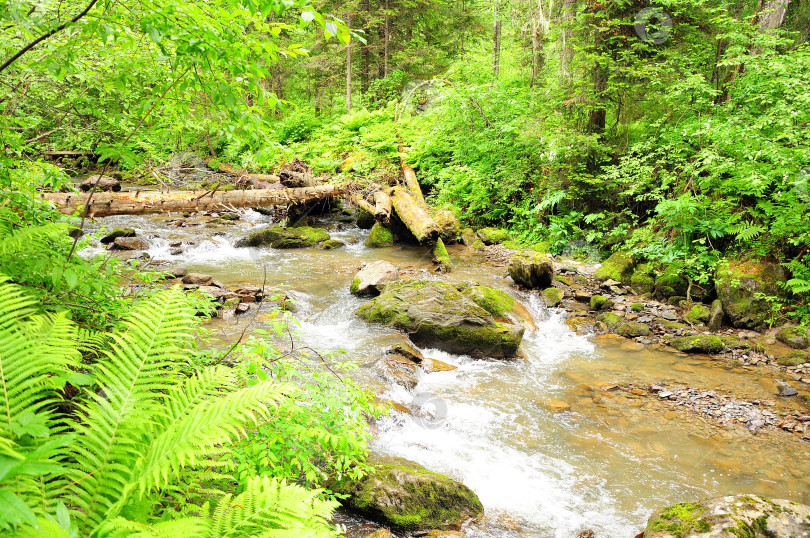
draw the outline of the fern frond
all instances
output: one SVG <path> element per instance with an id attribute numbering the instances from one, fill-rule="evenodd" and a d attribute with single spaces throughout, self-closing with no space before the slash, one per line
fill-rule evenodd
<path id="1" fill-rule="evenodd" d="M 53 374 L 61 373 L 78 364 L 81 358 L 73 344 L 76 333 L 75 325 L 63 314 L 37 314 L 36 300 L 29 296 L 21 287 L 8 283 L 6 277 L 0 276 L 0 435 L 13 439 L 21 434 L 23 415 L 27 424 L 32 422 L 31 416 L 42 415 L 38 421 L 46 427 L 50 425 L 48 418 L 55 402 L 52 379 Z"/>
<path id="2" fill-rule="evenodd" d="M 132 489 L 133 465 L 147 450 L 150 433 L 154 428 L 154 418 L 166 413 L 159 394 L 172 389 L 176 379 L 166 373 L 173 360 L 182 359 L 182 353 L 189 345 L 195 320 L 193 310 L 182 291 L 176 287 L 157 294 L 134 308 L 125 319 L 121 329 L 114 334 L 112 348 L 105 353 L 106 359 L 95 365 L 94 371 L 100 390 L 90 396 L 90 403 L 80 407 L 86 418 L 75 430 L 82 436 L 71 453 L 77 464 L 70 477 L 74 481 L 68 489 L 72 504 L 79 509 L 87 526 L 92 529 L 108 517 L 114 517 L 126 501 Z"/>
<path id="3" fill-rule="evenodd" d="M 0 256 L 7 256 L 21 251 L 44 250 L 51 249 L 55 238 L 65 235 L 69 228 L 68 223 L 50 222 L 42 225 L 19 227 L 15 226 L 9 213 L 0 211 Z"/>
<path id="4" fill-rule="evenodd" d="M 322 490 L 308 490 L 300 486 L 262 476 L 249 479 L 244 492 L 237 496 L 225 495 L 218 504 L 212 515 L 213 521 L 211 538 L 222 538 L 236 536 L 291 536 L 332 536 L 328 521 L 334 510 L 339 506 L 337 502 L 324 500 L 320 497 Z"/>
<path id="5" fill-rule="evenodd" d="M 172 409 L 172 423 L 152 441 L 149 451 L 136 466 L 140 472 L 139 491 L 143 492 L 148 489 L 167 485 L 183 466 L 200 464 L 202 458 L 206 458 L 222 452 L 221 444 L 238 436 L 242 432 L 245 424 L 269 413 L 269 405 L 279 403 L 294 387 L 268 381 L 210 400 L 203 396 L 213 383 L 212 378 L 225 368 L 216 368 L 190 379 L 185 386 L 188 392 L 175 398 L 180 404 Z"/>
<path id="6" fill-rule="evenodd" d="M 210 522 L 206 519 L 198 517 L 191 517 L 150 524 L 146 524 L 127 520 L 119 517 L 105 522 L 100 529 L 100 534 L 108 538 L 207 538 L 210 534 Z"/>

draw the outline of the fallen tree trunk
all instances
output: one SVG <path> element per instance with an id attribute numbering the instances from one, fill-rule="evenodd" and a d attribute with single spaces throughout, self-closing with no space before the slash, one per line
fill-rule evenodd
<path id="1" fill-rule="evenodd" d="M 430 215 L 426 204 L 422 201 L 418 200 L 411 194 L 409 190 L 401 186 L 397 186 L 392 189 L 391 199 L 394 210 L 402 222 L 419 242 L 423 244 L 433 244 L 439 236 L 440 229 Z"/>
<path id="2" fill-rule="evenodd" d="M 403 162 L 402 164 L 402 168 L 405 184 L 411 192 L 415 199 L 426 205 L 424 197 L 415 172 L 411 167 Z"/>
<path id="3" fill-rule="evenodd" d="M 217 170 L 224 173 L 239 176 L 243 176 L 258 181 L 273 183 L 279 182 L 279 176 L 275 174 L 266 174 L 250 173 L 244 170 L 233 167 L 224 163 L 220 163 Z M 209 166 L 212 159 L 208 158 L 203 161 Z"/>
<path id="4" fill-rule="evenodd" d="M 91 218 L 115 215 L 224 210 L 246 207 L 263 207 L 306 203 L 325 198 L 335 197 L 343 193 L 342 188 L 334 185 L 322 185 L 313 187 L 282 189 L 237 190 L 220 192 L 212 191 L 176 191 L 172 192 L 146 191 L 109 193 L 96 192 L 93 196 L 86 215 Z M 61 213 L 72 214 L 80 206 L 86 205 L 90 195 L 86 194 L 79 195 L 72 193 L 49 193 L 40 195 L 42 198 L 55 204 Z"/>
<path id="5" fill-rule="evenodd" d="M 373 198 L 375 205 L 373 213 L 376 219 L 383 224 L 389 224 L 392 210 L 392 200 L 384 191 L 378 190 L 373 193 Z"/>
<path id="6" fill-rule="evenodd" d="M 375 213 L 375 207 L 373 206 L 360 195 L 356 194 L 351 198 L 355 205 L 372 215 L 376 214 Z"/>

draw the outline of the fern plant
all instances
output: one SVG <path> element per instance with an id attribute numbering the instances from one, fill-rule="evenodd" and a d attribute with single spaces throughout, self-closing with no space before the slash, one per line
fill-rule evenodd
<path id="1" fill-rule="evenodd" d="M 194 310 L 180 288 L 165 290 L 135 306 L 112 337 L 112 344 L 85 377 L 74 373 L 81 361 L 76 327 L 64 314 L 42 314 L 36 300 L 2 276 L 0 283 L 0 502 L 0 530 L 15 529 L 20 535 L 81 536 L 131 535 L 136 530 L 143 536 L 229 536 L 276 535 L 285 529 L 297 529 L 294 535 L 330 535 L 328 520 L 335 504 L 320 499 L 319 491 L 309 491 L 284 483 L 261 478 L 249 479 L 243 494 L 223 496 L 212 512 L 205 503 L 185 512 L 197 512 L 195 517 L 175 517 L 160 504 L 164 493 L 176 484 L 181 474 L 202 468 L 201 477 L 218 476 L 228 468 L 228 459 L 217 457 L 254 422 L 269 417 L 274 407 L 294 388 L 269 380 L 240 388 L 232 371 L 223 366 L 206 368 L 187 378 L 174 370 L 188 359 L 195 322 Z M 65 414 L 58 392 L 67 383 L 88 385 L 78 402 L 72 402 L 77 412 Z M 134 521 L 122 515 L 129 507 L 149 504 L 141 513 L 155 515 Z"/>

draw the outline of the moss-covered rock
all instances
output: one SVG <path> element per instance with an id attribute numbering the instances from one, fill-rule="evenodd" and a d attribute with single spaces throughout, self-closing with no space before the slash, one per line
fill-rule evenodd
<path id="1" fill-rule="evenodd" d="M 375 222 L 368 236 L 365 241 L 365 246 L 372 248 L 380 248 L 393 245 L 394 241 L 392 232 L 380 224 Z"/>
<path id="2" fill-rule="evenodd" d="M 358 208 L 356 223 L 359 228 L 364 229 L 370 229 L 376 224 L 376 220 L 374 215 L 362 208 Z"/>
<path id="3" fill-rule="evenodd" d="M 566 319 L 565 324 L 572 330 L 578 334 L 588 334 L 594 332 L 594 322 L 592 318 L 584 316 L 577 316 Z"/>
<path id="4" fill-rule="evenodd" d="M 515 242 L 511 240 L 507 240 L 500 244 L 502 245 L 502 246 L 511 250 L 521 250 L 522 247 Z"/>
<path id="5" fill-rule="evenodd" d="M 440 232 L 440 238 L 446 243 L 450 244 L 458 242 L 461 236 L 462 229 L 460 221 L 452 210 L 446 209 L 435 209 L 432 215 L 434 221 L 439 226 Z"/>
<path id="6" fill-rule="evenodd" d="M 508 269 L 509 274 L 515 283 L 526 288 L 533 289 L 544 289 L 551 286 L 553 274 L 553 267 L 551 262 L 545 254 L 536 252 L 522 252 L 514 255 L 511 260 Z"/>
<path id="7" fill-rule="evenodd" d="M 409 333 L 412 340 L 419 345 L 434 347 L 452 353 L 470 355 L 474 357 L 489 357 L 498 358 L 513 357 L 517 352 L 525 329 L 521 326 L 496 321 L 489 312 L 466 297 L 447 282 L 424 280 L 405 280 L 386 285 L 380 296 L 361 306 L 357 312 L 360 317 L 371 322 L 381 323 L 401 329 Z"/>
<path id="8" fill-rule="evenodd" d="M 624 323 L 624 319 L 616 313 L 612 312 L 604 312 L 596 316 L 596 320 L 604 324 L 611 332 L 615 332 L 620 325 Z"/>
<path id="9" fill-rule="evenodd" d="M 536 252 L 547 253 L 551 252 L 551 243 L 548 241 L 541 242 L 535 243 L 528 248 Z"/>
<path id="10" fill-rule="evenodd" d="M 655 295 L 661 298 L 668 298 L 674 296 L 685 296 L 688 288 L 688 281 L 683 275 L 683 263 L 674 261 L 657 274 L 655 282 Z"/>
<path id="11" fill-rule="evenodd" d="M 810 536 L 810 506 L 798 504 L 794 502 L 751 495 L 737 495 L 677 504 L 654 512 L 649 519 L 644 534 L 645 538 L 788 538 L 802 536 Z"/>
<path id="12" fill-rule="evenodd" d="M 635 268 L 630 279 L 630 286 L 639 294 L 650 293 L 654 290 L 655 285 L 654 270 L 650 264 L 642 263 Z"/>
<path id="13" fill-rule="evenodd" d="M 777 354 L 776 359 L 777 363 L 784 366 L 795 366 L 807 363 L 810 359 L 810 355 L 807 351 L 799 350 L 795 350 Z"/>
<path id="14" fill-rule="evenodd" d="M 684 320 L 689 323 L 695 325 L 708 323 L 711 316 L 711 310 L 708 306 L 701 304 L 694 304 L 684 315 Z"/>
<path id="15" fill-rule="evenodd" d="M 649 326 L 643 323 L 637 322 L 625 321 L 616 328 L 616 333 L 627 338 L 633 338 L 645 336 L 649 336 L 651 332 Z"/>
<path id="16" fill-rule="evenodd" d="M 597 311 L 604 310 L 608 310 L 613 307 L 613 302 L 606 297 L 601 295 L 593 295 L 590 299 L 590 306 L 591 310 Z"/>
<path id="17" fill-rule="evenodd" d="M 779 296 L 781 292 L 780 283 L 784 281 L 786 277 L 784 269 L 780 264 L 766 262 L 742 261 L 730 263 L 717 269 L 715 279 L 718 297 L 722 302 L 723 308 L 734 327 L 761 330 L 766 328 L 771 317 L 771 305 L 765 298 L 757 295 L 762 294 L 769 296 Z"/>
<path id="18" fill-rule="evenodd" d="M 496 289 L 483 286 L 469 286 L 462 291 L 462 295 L 468 298 L 494 316 L 503 317 L 514 310 L 516 301 L 512 296 L 505 292 Z"/>
<path id="19" fill-rule="evenodd" d="M 285 228 L 278 226 L 273 226 L 252 233 L 236 242 L 235 246 L 240 247 L 250 247 L 269 246 L 275 248 L 301 248 L 314 246 L 329 239 L 329 235 L 325 230 L 306 226 Z"/>
<path id="20" fill-rule="evenodd" d="M 438 238 L 432 250 L 433 259 L 433 263 L 437 265 L 440 272 L 445 273 L 451 270 L 450 256 L 441 238 Z"/>
<path id="21" fill-rule="evenodd" d="M 477 239 L 472 243 L 471 247 L 475 250 L 483 250 L 486 246 L 484 242 L 479 239 Z"/>
<path id="22" fill-rule="evenodd" d="M 735 335 L 720 336 L 722 342 L 726 349 L 750 349 L 751 345 L 749 341 L 743 339 Z"/>
<path id="23" fill-rule="evenodd" d="M 635 302 L 631 304 L 631 310 L 634 312 L 639 312 L 643 311 L 644 307 L 644 304 L 639 302 Z"/>
<path id="24" fill-rule="evenodd" d="M 483 507 L 477 496 L 465 485 L 446 476 L 429 471 L 415 462 L 400 458 L 375 456 L 370 459 L 375 472 L 358 480 L 348 479 L 329 485 L 334 491 L 349 496 L 343 503 L 345 507 L 403 531 L 422 531 L 430 529 L 457 528 L 468 519 L 480 517 L 483 513 Z"/>
<path id="25" fill-rule="evenodd" d="M 715 332 L 719 330 L 722 326 L 724 315 L 722 304 L 721 300 L 717 299 L 712 302 L 710 309 L 710 314 L 709 319 L 707 323 L 709 330 Z"/>
<path id="26" fill-rule="evenodd" d="M 510 239 L 508 234 L 504 231 L 496 228 L 484 228 L 477 231 L 477 234 L 482 241 L 487 245 L 491 245 L 498 244 Z"/>
<path id="27" fill-rule="evenodd" d="M 711 335 L 693 335 L 675 339 L 669 344 L 676 349 L 683 352 L 694 353 L 704 353 L 709 354 L 720 353 L 725 347 L 722 341 L 719 337 Z"/>
<path id="28" fill-rule="evenodd" d="M 784 327 L 778 331 L 776 335 L 776 339 L 789 346 L 795 349 L 806 349 L 808 346 L 808 337 L 807 339 L 808 329 L 805 327 Z"/>
<path id="29" fill-rule="evenodd" d="M 541 296 L 545 305 L 549 307 L 555 307 L 559 305 L 562 301 L 564 297 L 564 291 L 559 288 L 551 287 L 546 289 L 541 292 Z"/>
<path id="30" fill-rule="evenodd" d="M 471 248 L 475 242 L 479 240 L 479 238 L 472 228 L 466 228 L 461 231 L 460 239 L 462 244 Z"/>
<path id="31" fill-rule="evenodd" d="M 635 263 L 634 258 L 628 252 L 614 252 L 606 261 L 605 259 L 600 268 L 595 271 L 594 276 L 601 281 L 612 279 L 626 284 L 630 283 Z"/>
<path id="32" fill-rule="evenodd" d="M 318 247 L 324 250 L 330 250 L 340 248 L 345 246 L 345 243 L 339 240 L 330 239 L 322 242 Z"/>
<path id="33" fill-rule="evenodd" d="M 115 227 L 113 231 L 109 233 L 100 239 L 100 244 L 109 244 L 114 242 L 116 238 L 123 237 L 136 237 L 136 232 L 133 228 L 127 227 Z"/>

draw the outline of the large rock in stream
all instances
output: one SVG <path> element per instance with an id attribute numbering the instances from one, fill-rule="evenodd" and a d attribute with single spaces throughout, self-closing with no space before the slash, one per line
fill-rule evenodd
<path id="1" fill-rule="evenodd" d="M 302 248 L 314 246 L 324 241 L 329 240 L 329 234 L 323 229 L 305 226 L 285 228 L 280 226 L 273 226 L 252 233 L 236 242 L 235 247 L 250 247 L 269 246 L 275 248 Z"/>
<path id="2" fill-rule="evenodd" d="M 515 254 L 511 260 L 508 269 L 509 274 L 515 283 L 529 289 L 545 289 L 551 286 L 553 275 L 553 267 L 551 262 L 545 254 L 537 252 Z"/>
<path id="3" fill-rule="evenodd" d="M 439 349 L 452 353 L 479 357 L 505 358 L 515 356 L 523 336 L 524 327 L 495 319 L 491 313 L 447 282 L 428 280 L 404 280 L 387 284 L 380 295 L 359 308 L 357 314 L 367 321 L 385 324 L 404 330 L 417 345 Z"/>
<path id="4" fill-rule="evenodd" d="M 762 294 L 766 296 L 777 296 L 781 294 L 780 283 L 786 280 L 785 269 L 779 264 L 767 262 L 741 261 L 739 262 L 729 262 L 727 266 L 718 268 L 715 277 L 716 290 L 724 310 L 734 327 L 761 330 L 767 328 L 771 313 L 771 305 Z"/>
<path id="5" fill-rule="evenodd" d="M 380 294 L 386 284 L 393 282 L 399 279 L 399 271 L 394 265 L 387 261 L 379 260 L 368 263 L 357 273 L 350 286 L 350 292 L 355 295 L 368 295 L 375 296 Z"/>
<path id="6" fill-rule="evenodd" d="M 799 504 L 789 501 L 750 495 L 720 497 L 698 502 L 680 503 L 655 512 L 649 519 L 643 538 L 794 538 L 810 536 L 810 506 Z"/>
<path id="7" fill-rule="evenodd" d="M 463 484 L 448 477 L 428 470 L 416 463 L 402 458 L 378 456 L 372 456 L 370 460 L 375 472 L 359 480 L 346 479 L 330 486 L 335 492 L 347 495 L 344 505 L 359 513 L 402 531 L 422 531 L 432 529 L 458 529 L 465 521 L 482 516 L 483 506 L 475 493 Z"/>

